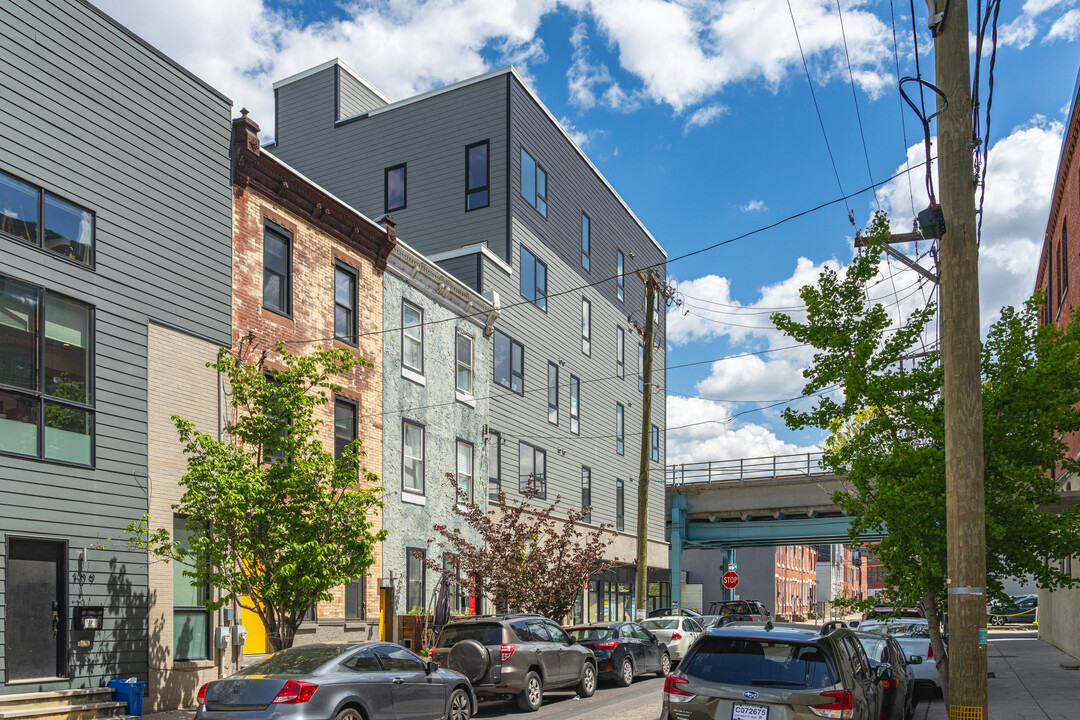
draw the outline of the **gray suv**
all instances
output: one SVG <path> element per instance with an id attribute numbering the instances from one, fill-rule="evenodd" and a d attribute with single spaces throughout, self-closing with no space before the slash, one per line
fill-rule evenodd
<path id="1" fill-rule="evenodd" d="M 438 665 L 464 674 L 469 680 L 477 697 L 513 696 L 521 710 L 536 711 L 541 707 L 544 689 L 573 688 L 582 697 L 591 697 L 595 692 L 597 675 L 595 658 L 589 649 L 579 644 L 555 622 L 539 615 L 522 613 L 465 617 L 453 620 L 443 629 L 430 656 Z"/>

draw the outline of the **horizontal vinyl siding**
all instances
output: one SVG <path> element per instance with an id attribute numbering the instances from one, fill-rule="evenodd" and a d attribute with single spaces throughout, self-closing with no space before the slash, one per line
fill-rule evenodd
<path id="1" fill-rule="evenodd" d="M 355 116 L 385 105 L 386 102 L 348 72 L 340 70 L 338 75 L 339 85 L 339 107 L 338 120 Z"/>
<path id="2" fill-rule="evenodd" d="M 278 89 L 278 121 L 281 131 L 273 153 L 373 219 L 385 213 L 384 169 L 407 163 L 407 208 L 393 212 L 398 235 L 413 247 L 429 255 L 484 241 L 500 256 L 505 253 L 505 190 L 506 78 L 502 76 L 334 127 L 326 118 L 332 117 L 333 68 Z M 490 206 L 465 212 L 465 146 L 488 139 Z"/>

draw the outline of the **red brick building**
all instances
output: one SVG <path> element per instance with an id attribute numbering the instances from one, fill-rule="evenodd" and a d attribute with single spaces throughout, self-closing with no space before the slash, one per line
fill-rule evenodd
<path id="1" fill-rule="evenodd" d="M 802 621 L 811 616 L 811 611 L 817 600 L 817 550 L 809 546 L 782 546 L 775 549 L 775 578 L 776 600 L 773 612 L 778 619 Z"/>

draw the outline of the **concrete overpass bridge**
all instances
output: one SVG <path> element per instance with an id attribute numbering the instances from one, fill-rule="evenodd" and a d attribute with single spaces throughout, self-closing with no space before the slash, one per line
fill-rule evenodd
<path id="1" fill-rule="evenodd" d="M 666 533 L 671 544 L 672 601 L 681 601 L 681 584 L 675 579 L 680 577 L 682 550 L 695 548 L 728 549 L 743 547 L 848 543 L 850 519 L 832 500 L 833 493 L 844 487 L 844 478 L 821 468 L 821 453 L 800 454 L 695 463 L 668 466 L 666 479 L 667 519 Z M 859 536 L 866 541 L 880 540 L 881 533 Z"/>

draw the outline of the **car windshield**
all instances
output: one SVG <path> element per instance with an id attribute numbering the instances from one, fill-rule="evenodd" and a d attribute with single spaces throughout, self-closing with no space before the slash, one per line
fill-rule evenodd
<path id="1" fill-rule="evenodd" d="M 669 618 L 667 619 L 652 619 L 646 620 L 641 623 L 642 627 L 652 631 L 659 630 L 673 630 L 679 628 L 679 620 L 676 618 Z"/>
<path id="2" fill-rule="evenodd" d="M 812 689 L 825 688 L 836 684 L 837 677 L 822 649 L 818 646 L 781 641 L 726 637 L 707 637 L 683 664 L 682 671 L 686 676 L 711 683 L 741 686 L 799 687 Z"/>
<path id="3" fill-rule="evenodd" d="M 750 607 L 746 602 L 738 601 L 733 602 L 726 602 L 719 605 L 715 612 L 720 615 L 725 616 L 735 614 L 753 614 Z"/>
<path id="4" fill-rule="evenodd" d="M 592 641 L 609 639 L 615 637 L 615 631 L 609 627 L 578 627 L 567 630 L 577 641 Z"/>
<path id="5" fill-rule="evenodd" d="M 897 621 L 889 622 L 865 622 L 859 625 L 859 631 L 881 634 L 887 634 L 896 637 L 906 637 L 929 638 L 928 624 L 924 622 L 920 623 Z"/>
<path id="6" fill-rule="evenodd" d="M 438 638 L 437 647 L 448 647 L 465 640 L 473 640 L 483 645 L 500 645 L 502 641 L 502 626 L 498 624 L 482 624 L 471 623 L 467 624 L 451 624 L 444 627 Z"/>
<path id="7" fill-rule="evenodd" d="M 270 675 L 309 675 L 323 665 L 348 651 L 350 647 L 346 645 L 331 646 L 319 645 L 312 645 L 290 648 L 273 654 L 240 670 L 236 675 L 245 676 Z"/>

